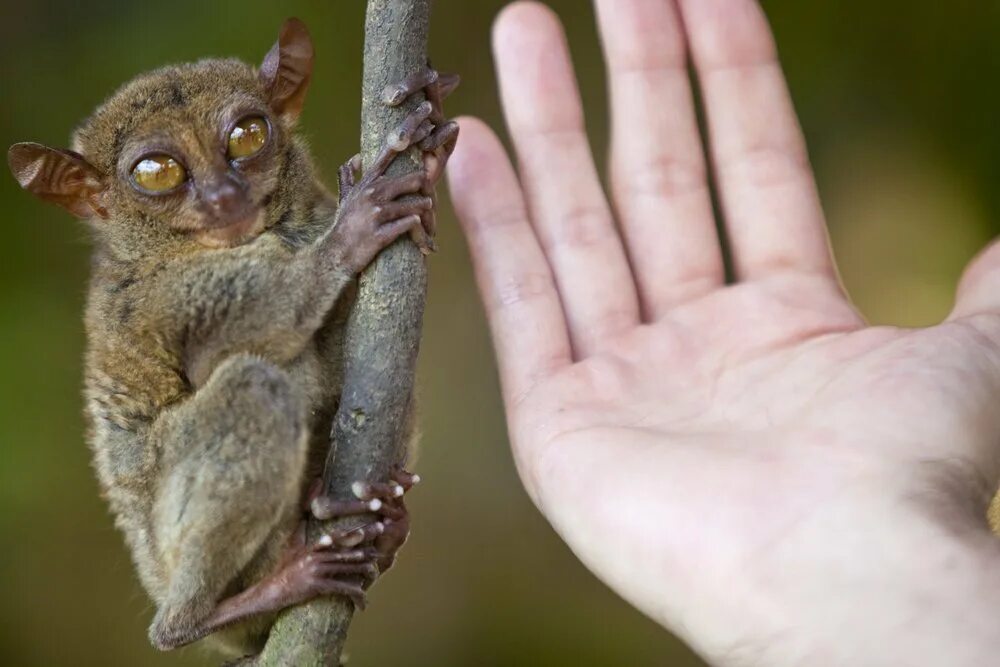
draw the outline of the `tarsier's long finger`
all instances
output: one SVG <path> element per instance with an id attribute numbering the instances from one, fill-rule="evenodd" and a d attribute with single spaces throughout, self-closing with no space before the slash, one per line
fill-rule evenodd
<path id="1" fill-rule="evenodd" d="M 426 192 L 432 190 L 440 180 L 443 175 L 446 166 L 456 146 L 460 131 L 458 124 L 454 122 L 448 122 L 435 130 L 432 134 L 421 142 L 420 147 L 425 153 L 424 161 L 427 184 Z"/>
<path id="2" fill-rule="evenodd" d="M 420 149 L 425 152 L 434 152 L 441 148 L 445 148 L 449 156 L 452 153 L 457 142 L 460 131 L 460 127 L 458 123 L 454 121 L 449 121 L 437 127 L 419 143 Z"/>
<path id="3" fill-rule="evenodd" d="M 402 499 L 389 503 L 384 503 L 379 513 L 383 518 L 383 523 L 386 529 L 395 522 L 405 519 L 408 515 L 407 509 L 403 503 Z"/>
<path id="4" fill-rule="evenodd" d="M 432 210 L 434 203 L 433 199 L 428 197 L 417 197 L 419 198 L 405 199 L 392 201 L 381 204 L 376 207 L 375 212 L 376 220 L 381 223 L 388 222 L 412 215 L 424 215 L 426 211 Z"/>
<path id="5" fill-rule="evenodd" d="M 402 81 L 386 87 L 382 99 L 387 106 L 398 106 L 415 93 L 422 90 L 430 96 L 436 97 L 438 102 L 442 101 L 450 95 L 458 86 L 461 80 L 459 75 L 440 73 L 431 68 L 427 67 L 411 75 Z"/>
<path id="6" fill-rule="evenodd" d="M 398 482 L 394 481 L 387 483 L 355 482 L 352 486 L 352 491 L 356 497 L 362 500 L 369 500 L 375 498 L 380 498 L 386 500 L 402 497 L 406 490 L 404 486 Z"/>
<path id="7" fill-rule="evenodd" d="M 381 201 L 390 201 L 404 195 L 420 194 L 424 192 L 425 178 L 424 173 L 419 171 L 396 177 L 382 177 L 371 186 L 373 199 Z"/>
<path id="8" fill-rule="evenodd" d="M 336 545 L 347 548 L 353 548 L 363 543 L 369 542 L 373 540 L 384 532 L 385 528 L 384 524 L 380 521 L 367 524 L 358 528 L 342 531 L 336 531 L 330 534 L 322 536 L 319 541 L 320 546 Z"/>
<path id="9" fill-rule="evenodd" d="M 327 577 L 335 577 L 345 575 L 359 575 L 368 582 L 372 582 L 378 577 L 379 571 L 377 567 L 372 563 L 330 563 L 321 565 L 317 568 L 317 572 L 322 576 Z"/>
<path id="10" fill-rule="evenodd" d="M 429 102 L 424 102 L 411 112 L 408 116 L 396 129 L 389 133 L 385 145 L 359 183 L 360 187 L 369 187 L 374 181 L 383 176 L 398 154 L 409 148 L 413 143 L 413 138 L 421 126 L 428 118 L 431 112 L 431 106 Z"/>
<path id="11" fill-rule="evenodd" d="M 385 88 L 382 98 L 383 103 L 391 107 L 397 107 L 418 91 L 424 90 L 437 83 L 440 77 L 438 72 L 429 67 L 426 67 L 414 73 L 397 83 L 391 84 Z"/>
<path id="12" fill-rule="evenodd" d="M 433 111 L 430 119 L 436 124 L 440 124 L 445 121 L 444 106 L 444 100 L 449 95 L 457 88 L 460 82 L 460 78 L 456 75 L 439 75 L 439 79 L 424 89 L 427 100 L 431 102 Z"/>
<path id="13" fill-rule="evenodd" d="M 385 244 L 390 243 L 408 232 L 414 242 L 423 254 L 428 255 L 436 252 L 436 245 L 423 229 L 421 215 L 412 215 L 404 218 L 386 223 L 380 226 L 376 232 L 377 236 L 381 238 Z"/>
<path id="14" fill-rule="evenodd" d="M 427 256 L 436 253 L 438 248 L 434 239 L 427 231 L 424 225 L 424 219 L 422 217 L 418 219 L 418 224 L 414 225 L 410 228 L 410 237 L 414 244 L 416 245 L 423 255 Z"/>
<path id="15" fill-rule="evenodd" d="M 387 138 L 387 146 L 398 153 L 404 151 L 414 144 L 414 139 L 421 127 L 430 116 L 433 110 L 432 105 L 428 100 L 418 105 Z"/>
<path id="16" fill-rule="evenodd" d="M 404 488 L 404 491 L 408 491 L 418 484 L 422 481 L 420 475 L 412 473 L 402 469 L 397 469 L 391 474 L 391 478 L 397 483 Z"/>
<path id="17" fill-rule="evenodd" d="M 369 562 L 378 556 L 379 552 L 373 547 L 360 548 L 348 551 L 330 548 L 332 544 L 328 545 L 316 546 L 316 555 L 320 556 L 323 563 L 364 563 Z"/>
<path id="18" fill-rule="evenodd" d="M 317 592 L 322 595 L 338 595 L 350 598 L 357 609 L 362 610 L 366 608 L 367 598 L 365 592 L 362 586 L 334 579 L 323 579 L 317 586 Z"/>
<path id="19" fill-rule="evenodd" d="M 421 217 L 421 225 L 426 235 L 433 239 L 436 235 L 437 224 L 436 209 L 436 204 L 433 204 Z"/>
<path id="20" fill-rule="evenodd" d="M 420 145 L 435 132 L 435 125 L 429 120 L 423 122 L 414 135 L 412 139 L 413 144 Z"/>
<path id="21" fill-rule="evenodd" d="M 461 77 L 456 74 L 439 73 L 437 85 L 442 101 L 451 95 L 459 86 L 461 82 Z"/>
<path id="22" fill-rule="evenodd" d="M 397 521 L 387 521 L 386 531 L 375 540 L 375 547 L 379 556 L 377 562 L 381 572 L 385 572 L 394 564 L 397 553 L 407 540 L 409 535 L 409 523 L 408 516 L 404 510 L 402 519 Z"/>
<path id="23" fill-rule="evenodd" d="M 339 168 L 338 174 L 339 188 L 339 198 L 341 203 L 356 185 L 357 175 L 360 172 L 362 159 L 360 154 L 354 156 L 347 162 Z"/>
<path id="24" fill-rule="evenodd" d="M 312 499 L 309 509 L 315 518 L 322 521 L 349 516 L 356 516 L 373 512 L 378 512 L 382 507 L 383 501 L 377 497 L 369 500 L 343 501 L 334 500 L 324 496 L 318 496 Z"/>

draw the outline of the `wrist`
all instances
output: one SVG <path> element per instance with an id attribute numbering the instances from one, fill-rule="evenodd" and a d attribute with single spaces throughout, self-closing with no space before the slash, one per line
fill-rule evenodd
<path id="1" fill-rule="evenodd" d="M 1000 634 L 996 626 L 996 614 L 1000 607 L 1000 542 L 987 533 L 959 534 L 948 527 L 935 534 L 931 530 L 924 545 L 916 545 L 887 559 L 871 554 L 859 553 L 857 557 L 874 560 L 877 567 L 851 581 L 844 577 L 838 586 L 829 587 L 828 622 L 823 617 L 825 604 L 821 604 L 813 621 L 802 626 L 821 629 L 813 650 L 781 664 L 874 665 L 890 665 L 972 667 L 994 663 L 1000 655 Z"/>
<path id="2" fill-rule="evenodd" d="M 716 665 L 727 667 L 793 667 L 805 664 L 840 666 L 892 665 L 970 667 L 995 663 L 1000 655 L 1000 634 L 996 627 L 996 614 L 1000 607 L 1000 540 L 987 531 L 981 516 L 977 522 L 951 511 L 948 520 L 915 507 L 895 494 L 878 493 L 882 500 L 864 504 L 865 513 L 839 508 L 814 515 L 808 525 L 768 551 L 768 557 L 740 570 L 740 576 L 721 587 L 725 614 L 712 604 L 711 625 L 726 641 L 705 643 L 702 633 L 687 636 Z"/>

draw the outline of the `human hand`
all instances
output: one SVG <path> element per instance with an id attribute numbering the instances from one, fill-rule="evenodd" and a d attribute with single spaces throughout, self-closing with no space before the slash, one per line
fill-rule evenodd
<path id="1" fill-rule="evenodd" d="M 520 164 L 520 182 L 493 133 L 479 121 L 466 119 L 450 177 L 455 204 L 466 232 L 497 350 L 513 450 L 523 482 L 538 507 L 586 565 L 618 593 L 719 665 L 980 665 L 995 661 L 1000 648 L 995 616 L 1000 599 L 1000 545 L 985 525 L 985 506 L 998 481 L 1000 366 L 1000 246 L 987 250 L 966 271 L 952 315 L 940 326 L 919 330 L 866 326 L 843 292 L 832 260 L 816 187 L 766 19 L 755 0 L 596 0 L 609 68 L 613 117 L 612 206 L 606 201 L 587 143 L 579 98 L 561 28 L 551 12 L 538 3 L 516 2 L 497 21 L 495 44 L 505 112 Z M 726 285 L 686 62 L 688 51 L 698 73 L 711 137 L 710 153 L 737 280 Z"/>

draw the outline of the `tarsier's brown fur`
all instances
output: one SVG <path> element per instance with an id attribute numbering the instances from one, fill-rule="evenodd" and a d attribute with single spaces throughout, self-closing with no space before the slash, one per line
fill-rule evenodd
<path id="1" fill-rule="evenodd" d="M 11 150 L 11 166 L 24 187 L 90 220 L 95 246 L 86 320 L 88 337 L 85 390 L 90 442 L 101 487 L 133 553 L 141 581 L 159 608 L 150 631 L 154 644 L 167 649 L 221 628 L 217 635 L 240 654 L 259 650 L 279 604 L 264 604 L 210 621 L 220 602 L 275 574 L 289 558 L 289 543 L 302 518 L 302 501 L 325 455 L 330 418 L 340 390 L 341 327 L 355 274 L 400 233 L 422 231 L 421 222 L 432 203 L 422 178 L 364 180 L 340 206 L 319 181 L 305 145 L 292 134 L 311 74 L 312 50 L 305 28 L 292 20 L 260 70 L 235 60 L 214 60 L 160 69 L 127 83 L 74 134 L 74 153 L 21 144 Z M 170 197 L 149 197 L 129 182 L 132 165 L 153 146 L 181 155 L 191 178 L 186 190 Z M 227 127 L 247 114 L 266 117 L 272 126 L 268 145 L 256 156 L 238 165 L 229 164 L 225 152 Z M 224 210 L 205 205 L 206 197 L 235 183 L 240 194 Z M 440 130 L 418 120 L 419 139 Z"/>

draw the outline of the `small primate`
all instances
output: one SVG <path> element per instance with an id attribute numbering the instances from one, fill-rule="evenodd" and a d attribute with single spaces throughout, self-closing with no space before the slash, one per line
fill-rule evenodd
<path id="1" fill-rule="evenodd" d="M 427 98 L 388 139 L 380 156 L 362 176 L 358 156 L 341 168 L 339 202 L 321 185 L 305 144 L 293 134 L 313 71 L 313 46 L 304 24 L 291 18 L 258 69 L 235 60 L 209 60 L 156 70 L 130 81 L 101 106 L 75 133 L 72 152 L 26 142 L 11 147 L 8 161 L 17 180 L 27 190 L 85 219 L 93 232 L 94 253 L 86 317 L 85 393 L 88 435 L 100 484 L 131 550 L 142 582 L 158 607 L 149 634 L 155 648 L 171 649 L 213 634 L 236 655 L 258 653 L 279 610 L 317 596 L 340 594 L 363 605 L 365 587 L 391 563 L 410 526 L 401 496 L 417 479 L 401 469 L 388 480 L 362 480 L 354 485 L 357 502 L 337 502 L 319 496 L 317 481 L 327 452 L 329 428 L 341 389 L 344 324 L 356 277 L 386 245 L 408 233 L 425 252 L 433 245 L 433 189 L 456 142 L 459 127 L 444 119 L 440 103 L 458 81 L 427 68 L 386 91 L 384 103 L 396 106 L 421 90 Z M 324 535 L 315 546 L 306 543 L 302 526 L 310 509 L 323 518 L 373 513 L 378 519 L 360 528 Z M 416 146 L 424 153 L 424 169 L 410 176 L 388 177 L 384 171 L 398 153 Z"/>

